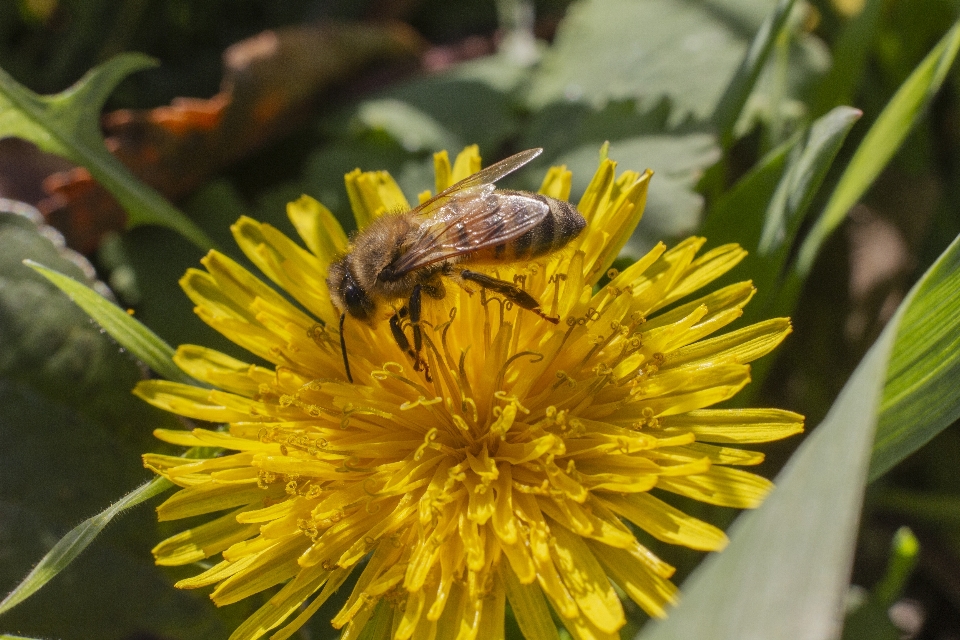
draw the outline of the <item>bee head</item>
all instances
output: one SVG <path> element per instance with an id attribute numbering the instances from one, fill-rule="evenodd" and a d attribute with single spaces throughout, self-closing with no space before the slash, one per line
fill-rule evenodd
<path id="1" fill-rule="evenodd" d="M 368 322 L 373 319 L 376 309 L 376 304 L 358 283 L 345 259 L 334 263 L 330 267 L 327 280 L 328 288 L 330 292 L 331 300 L 338 309 L 362 321 Z"/>

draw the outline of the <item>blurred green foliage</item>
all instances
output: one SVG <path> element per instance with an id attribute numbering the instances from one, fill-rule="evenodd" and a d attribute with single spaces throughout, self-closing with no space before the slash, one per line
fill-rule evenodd
<path id="1" fill-rule="evenodd" d="M 229 237 L 228 224 L 244 213 L 291 231 L 283 206 L 304 192 L 326 203 L 344 224 L 351 224 L 342 175 L 356 167 L 390 170 L 410 198 L 432 184 L 432 151 L 478 143 L 486 162 L 521 149 L 542 145 L 544 156 L 505 184 L 534 189 L 547 165 L 565 163 L 574 173 L 574 200 L 585 187 L 604 141 L 622 168 L 655 169 L 647 213 L 624 258 L 635 257 L 653 243 L 703 231 L 713 241 L 739 241 L 755 252 L 735 276 L 766 284 L 751 314 L 774 305 L 783 274 L 859 145 L 893 96 L 958 18 L 960 0 L 799 0 L 769 41 L 765 61 L 737 107 L 729 138 L 716 128 L 718 105 L 775 3 L 768 0 L 541 0 L 528 4 L 512 1 L 378 0 L 374 2 L 235 0 L 21 0 L 0 4 L 0 66 L 26 88 L 45 95 L 63 91 L 90 69 L 123 52 L 144 52 L 160 61 L 156 68 L 128 76 L 107 101 L 107 108 L 158 106 L 178 96 L 210 97 L 219 89 L 223 49 L 267 29 L 319 20 L 406 20 L 427 40 L 432 69 L 406 74 L 388 65 L 326 92 L 301 129 L 230 167 L 178 204 L 215 243 L 242 262 Z M 170 420 L 133 399 L 127 391 L 142 372 L 77 309 L 19 261 L 26 257 L 83 279 L 61 250 L 24 217 L 6 212 L 0 215 L 0 346 L 0 592 L 9 591 L 63 534 L 149 477 L 139 466 L 139 452 L 154 447 L 149 432 Z M 844 223 L 820 246 L 792 313 L 796 331 L 775 360 L 756 367 L 752 403 L 805 412 L 810 428 L 819 422 L 910 286 L 960 232 L 960 70 L 947 64 L 940 90 L 929 95 L 918 122 Z M 0 619 L 1 630 L 57 638 L 223 638 L 258 602 L 215 610 L 201 593 L 176 591 L 170 586 L 179 576 L 151 565 L 149 547 L 170 531 L 143 507 L 119 519 L 84 555 L 41 592 Z M 960 520 L 960 431 L 955 424 L 875 483 L 868 494 L 855 562 L 854 583 L 873 586 L 888 566 L 889 540 L 899 525 L 909 523 L 923 543 L 913 578 L 896 582 L 927 614 L 922 638 L 960 635 L 960 540 L 954 524 Z M 91 256 L 105 282 L 122 269 L 128 279 L 116 292 L 144 323 L 170 344 L 197 343 L 238 352 L 194 317 L 176 281 L 203 253 L 171 230 L 140 227 L 124 234 L 112 255 Z M 650 542 L 651 547 L 686 574 L 702 556 Z M 772 476 L 798 444 L 791 442 L 771 446 L 762 472 Z M 685 510 L 725 525 L 735 513 L 684 503 Z M 335 637 L 324 621 L 329 604 L 310 624 L 310 638 Z M 643 615 L 630 609 L 625 636 L 642 626 Z M 854 627 L 845 639 L 872 637 Z M 866 611 L 877 621 L 876 598 Z M 535 21 L 515 20 L 525 9 Z"/>

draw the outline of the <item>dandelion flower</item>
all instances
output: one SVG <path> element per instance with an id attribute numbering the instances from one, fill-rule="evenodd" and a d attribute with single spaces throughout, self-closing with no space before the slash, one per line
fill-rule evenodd
<path id="1" fill-rule="evenodd" d="M 204 386 L 153 380 L 140 383 L 135 392 L 153 405 L 193 419 L 226 425 L 223 430 L 157 430 L 157 438 L 176 445 L 222 449 L 223 453 L 200 460 L 148 453 L 144 464 L 181 488 L 158 508 L 161 521 L 216 513 L 212 520 L 169 538 L 153 549 L 158 565 L 184 565 L 220 556 L 206 571 L 176 584 L 183 589 L 213 586 L 213 602 L 223 606 L 282 584 L 232 635 L 232 639 L 290 638 L 355 571 L 356 582 L 332 623 L 349 640 L 371 625 L 385 638 L 502 638 L 508 601 L 526 638 L 557 638 L 551 607 L 575 639 L 616 638 L 626 619 L 614 585 L 651 616 L 663 617 L 676 596 L 669 566 L 641 543 L 635 532 L 698 550 L 721 550 L 725 533 L 661 500 L 668 493 L 728 507 L 755 508 L 771 488 L 770 482 L 741 468 L 759 463 L 763 455 L 731 446 L 776 440 L 802 431 L 802 416 L 775 409 L 709 409 L 737 393 L 749 380 L 749 362 L 769 352 L 791 331 L 788 319 L 774 319 L 716 336 L 719 330 L 740 316 L 754 289 L 745 281 L 685 300 L 738 263 L 746 252 L 731 244 L 700 253 L 704 238 L 690 238 L 668 250 L 662 243 L 619 274 L 610 267 L 641 217 L 651 173 L 615 172 L 616 164 L 605 158 L 577 207 L 589 225 L 565 250 L 536 262 L 498 265 L 493 274 L 519 284 L 562 322 L 554 326 L 494 295 L 448 286 L 444 300 L 424 302 L 424 353 L 432 379 L 415 369 L 387 327 L 348 322 L 345 329 L 354 384 L 346 381 L 337 318 L 325 281 L 328 267 L 350 244 L 329 210 L 305 196 L 287 209 L 306 250 L 272 226 L 243 217 L 231 229 L 243 253 L 292 301 L 216 250 L 180 281 L 202 320 L 273 367 L 250 364 L 201 346 L 180 346 L 175 362 Z M 382 213 L 411 208 L 387 172 L 347 174 L 347 192 L 360 228 Z M 445 152 L 435 156 L 437 191 L 479 170 L 478 150 L 471 146 L 451 166 Z M 540 192 L 560 200 L 569 198 L 571 173 L 556 166 L 547 173 Z"/>

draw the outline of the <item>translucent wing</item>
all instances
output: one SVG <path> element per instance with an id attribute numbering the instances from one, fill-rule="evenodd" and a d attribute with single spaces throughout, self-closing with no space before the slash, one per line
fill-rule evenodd
<path id="1" fill-rule="evenodd" d="M 419 236 L 390 266 L 390 271 L 397 277 L 431 264 L 509 242 L 533 228 L 545 218 L 549 211 L 549 205 L 531 195 L 521 193 L 495 192 L 491 184 L 482 184 L 452 194 L 434 216 L 421 223 Z"/>
<path id="2" fill-rule="evenodd" d="M 429 218 L 446 203 L 462 192 L 485 185 L 490 185 L 507 175 L 515 171 L 542 154 L 543 148 L 534 148 L 516 154 L 483 169 L 452 185 L 418 206 L 412 213 L 424 219 Z"/>
<path id="3" fill-rule="evenodd" d="M 541 147 L 518 153 L 479 171 L 456 183 L 420 205 L 412 213 L 418 222 L 420 233 L 416 240 L 390 266 L 395 278 L 430 264 L 512 240 L 533 227 L 547 215 L 548 207 L 538 200 L 519 194 L 495 193 L 493 183 L 528 163 L 542 153 Z"/>

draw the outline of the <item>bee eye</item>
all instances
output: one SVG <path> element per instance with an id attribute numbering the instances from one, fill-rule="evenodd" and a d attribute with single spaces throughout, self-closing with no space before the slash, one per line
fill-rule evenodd
<path id="1" fill-rule="evenodd" d="M 349 285 L 344 288 L 344 297 L 346 302 L 349 307 L 353 308 L 361 305 L 363 300 L 363 294 L 359 287 L 352 284 Z"/>

